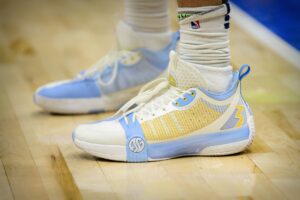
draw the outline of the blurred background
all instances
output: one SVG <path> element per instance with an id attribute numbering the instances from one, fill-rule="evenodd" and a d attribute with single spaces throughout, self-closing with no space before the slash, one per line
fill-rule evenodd
<path id="1" fill-rule="evenodd" d="M 298 199 L 300 195 L 300 74 L 300 3 L 296 0 L 232 0 L 231 26 L 230 31 L 232 64 L 236 69 L 244 63 L 251 64 L 252 73 L 243 81 L 244 95 L 254 111 L 257 135 L 251 148 L 243 154 L 235 156 L 212 158 L 186 158 L 148 164 L 129 164 L 97 160 L 84 154 L 74 147 L 70 138 L 71 131 L 78 124 L 105 118 L 112 113 L 78 116 L 51 115 L 36 107 L 32 101 L 32 94 L 39 86 L 54 81 L 72 78 L 80 71 L 87 68 L 115 46 L 115 24 L 122 16 L 122 0 L 0 0 L 0 199 L 178 199 L 220 198 L 231 199 Z M 172 29 L 177 30 L 176 1 L 171 0 L 170 5 Z"/>

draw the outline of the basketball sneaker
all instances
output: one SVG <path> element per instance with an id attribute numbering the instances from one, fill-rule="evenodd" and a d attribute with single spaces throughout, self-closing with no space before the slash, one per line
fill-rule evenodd
<path id="1" fill-rule="evenodd" d="M 248 104 L 246 103 L 241 94 L 241 81 L 250 71 L 250 67 L 247 65 L 242 66 L 239 71 L 234 72 L 232 80 L 228 88 L 225 92 L 219 93 L 212 92 L 205 89 L 199 85 L 201 79 L 201 75 L 195 67 L 177 57 L 176 53 L 171 52 L 171 58 L 169 66 L 169 79 L 158 79 L 144 86 L 138 95 L 132 99 L 121 108 L 112 119 L 102 121 L 89 124 L 79 125 L 74 131 L 72 135 L 75 145 L 85 151 L 95 156 L 111 160 L 133 162 L 141 162 L 161 160 L 184 156 L 199 155 L 210 156 L 234 154 L 243 151 L 250 145 L 253 139 L 255 130 L 254 125 L 253 116 Z"/>
<path id="2" fill-rule="evenodd" d="M 163 74 L 168 65 L 170 51 L 175 49 L 179 37 L 179 33 L 173 33 L 168 32 L 164 35 L 160 34 L 153 35 L 144 33 L 136 33 L 126 24 L 122 23 L 122 29 L 117 32 L 118 40 L 122 50 L 114 51 L 111 52 L 90 68 L 82 72 L 74 79 L 56 82 L 41 87 L 34 93 L 34 102 L 45 110 L 55 113 L 67 113 L 71 114 L 82 113 L 91 113 L 114 110 L 118 109 L 131 98 L 135 96 L 143 85 Z M 134 44 L 141 47 L 146 42 L 153 44 L 153 42 L 165 41 L 167 37 L 169 44 L 162 49 L 157 51 L 150 50 L 146 48 L 136 48 L 133 50 L 126 50 L 123 48 Z M 148 37 L 147 41 L 141 40 Z"/>

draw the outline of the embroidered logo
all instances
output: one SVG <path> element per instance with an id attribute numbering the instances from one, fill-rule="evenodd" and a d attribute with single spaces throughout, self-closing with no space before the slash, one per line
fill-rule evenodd
<path id="1" fill-rule="evenodd" d="M 135 137 L 130 140 L 128 145 L 130 150 L 135 153 L 139 153 L 139 152 L 143 151 L 143 150 L 145 146 L 144 140 L 142 138 L 138 137 Z"/>
<path id="2" fill-rule="evenodd" d="M 192 29 L 199 29 L 200 27 L 200 21 L 198 20 L 194 21 L 192 21 L 191 24 Z"/>

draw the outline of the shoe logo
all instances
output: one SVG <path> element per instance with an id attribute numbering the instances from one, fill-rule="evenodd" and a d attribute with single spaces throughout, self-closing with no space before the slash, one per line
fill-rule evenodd
<path id="1" fill-rule="evenodd" d="M 200 21 L 198 20 L 194 21 L 192 21 L 191 24 L 192 29 L 199 29 L 200 27 Z"/>
<path id="2" fill-rule="evenodd" d="M 236 107 L 237 111 L 235 117 L 237 120 L 238 118 L 238 121 L 236 125 L 237 128 L 241 127 L 243 125 L 244 119 L 244 115 L 243 117 L 242 112 L 244 108 L 242 105 L 237 105 Z"/>
<path id="3" fill-rule="evenodd" d="M 130 150 L 135 153 L 139 153 L 139 152 L 143 151 L 143 150 L 145 146 L 144 140 L 142 138 L 138 137 L 136 137 L 132 138 L 129 142 L 129 146 L 128 144 Z"/>

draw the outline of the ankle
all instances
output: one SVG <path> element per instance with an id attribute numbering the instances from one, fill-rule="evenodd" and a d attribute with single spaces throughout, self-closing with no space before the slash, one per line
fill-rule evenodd
<path id="1" fill-rule="evenodd" d="M 164 32 L 156 33 L 152 33 L 140 32 L 133 30 L 132 26 L 128 24 L 121 20 L 117 26 L 117 31 L 116 29 L 119 45 L 124 49 L 128 49 L 145 48 L 154 51 L 158 51 L 164 48 L 171 42 L 172 38 L 172 34 L 171 30 L 166 31 Z"/>
<path id="2" fill-rule="evenodd" d="M 168 0 L 125 0 L 124 21 L 128 24 L 132 26 L 133 30 L 140 32 L 154 33 L 167 32 L 170 28 L 169 16 L 168 7 Z"/>

